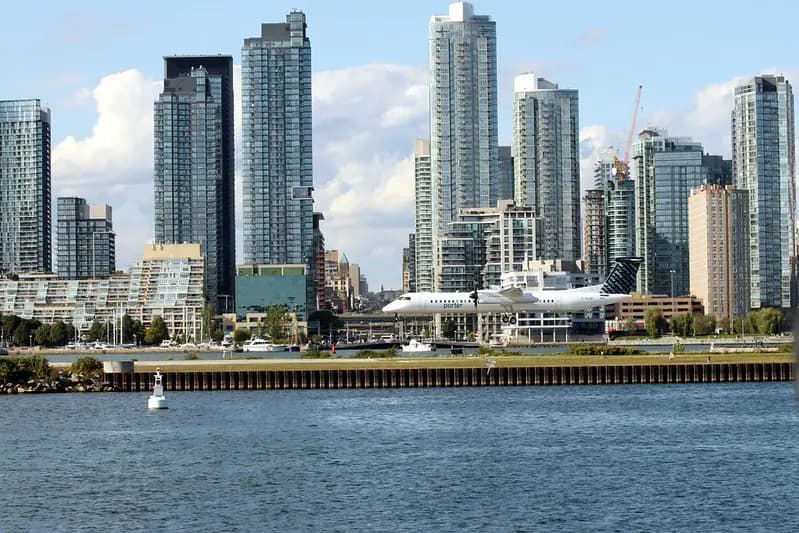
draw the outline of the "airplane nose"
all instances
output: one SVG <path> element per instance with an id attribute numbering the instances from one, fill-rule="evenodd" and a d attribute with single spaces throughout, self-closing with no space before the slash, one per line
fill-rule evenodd
<path id="1" fill-rule="evenodd" d="M 398 307 L 398 303 L 395 301 L 385 305 L 382 309 L 382 311 L 386 313 L 391 313 L 396 311 Z"/>

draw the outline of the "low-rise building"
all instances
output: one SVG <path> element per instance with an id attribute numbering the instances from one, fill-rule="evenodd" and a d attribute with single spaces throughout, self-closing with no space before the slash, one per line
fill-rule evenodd
<path id="1" fill-rule="evenodd" d="M 172 337 L 180 335 L 188 339 L 199 339 L 202 334 L 201 329 L 203 305 L 204 265 L 199 244 L 180 244 L 168 245 L 158 244 L 145 246 L 142 260 L 133 266 L 128 273 L 117 273 L 105 279 L 64 280 L 53 274 L 32 274 L 20 275 L 18 280 L 0 280 L 0 312 L 47 323 L 62 321 L 73 325 L 79 334 L 87 333 L 94 321 L 117 323 L 126 314 L 148 327 L 157 315 L 162 317 Z"/>

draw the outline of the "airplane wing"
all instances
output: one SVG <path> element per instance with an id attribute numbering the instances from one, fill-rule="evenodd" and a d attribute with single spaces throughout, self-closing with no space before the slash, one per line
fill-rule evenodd
<path id="1" fill-rule="evenodd" d="M 523 296 L 523 290 L 517 287 L 515 288 L 509 288 L 501 290 L 497 293 L 501 296 L 514 301 L 521 300 Z"/>

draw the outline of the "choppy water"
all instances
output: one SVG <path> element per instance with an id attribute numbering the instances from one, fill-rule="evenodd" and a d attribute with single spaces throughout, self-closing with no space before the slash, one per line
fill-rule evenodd
<path id="1" fill-rule="evenodd" d="M 3 501 L 0 530 L 83 530 L 408 531 L 795 531 L 799 518 L 799 422 L 792 386 L 787 383 L 747 383 L 743 384 L 392 390 L 280 391 L 171 393 L 169 411 L 148 412 L 144 394 L 82 394 L 2 397 L 0 401 L 0 467 Z"/>

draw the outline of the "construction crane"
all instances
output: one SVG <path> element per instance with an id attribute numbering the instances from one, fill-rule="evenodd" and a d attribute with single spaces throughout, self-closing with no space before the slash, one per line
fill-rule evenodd
<path id="1" fill-rule="evenodd" d="M 640 104 L 640 100 L 643 86 L 639 85 L 637 90 L 634 109 L 631 126 L 628 135 L 622 161 L 616 156 L 614 156 L 613 172 L 619 181 L 623 181 L 629 178 L 629 163 L 632 145 L 637 119 Z"/>

